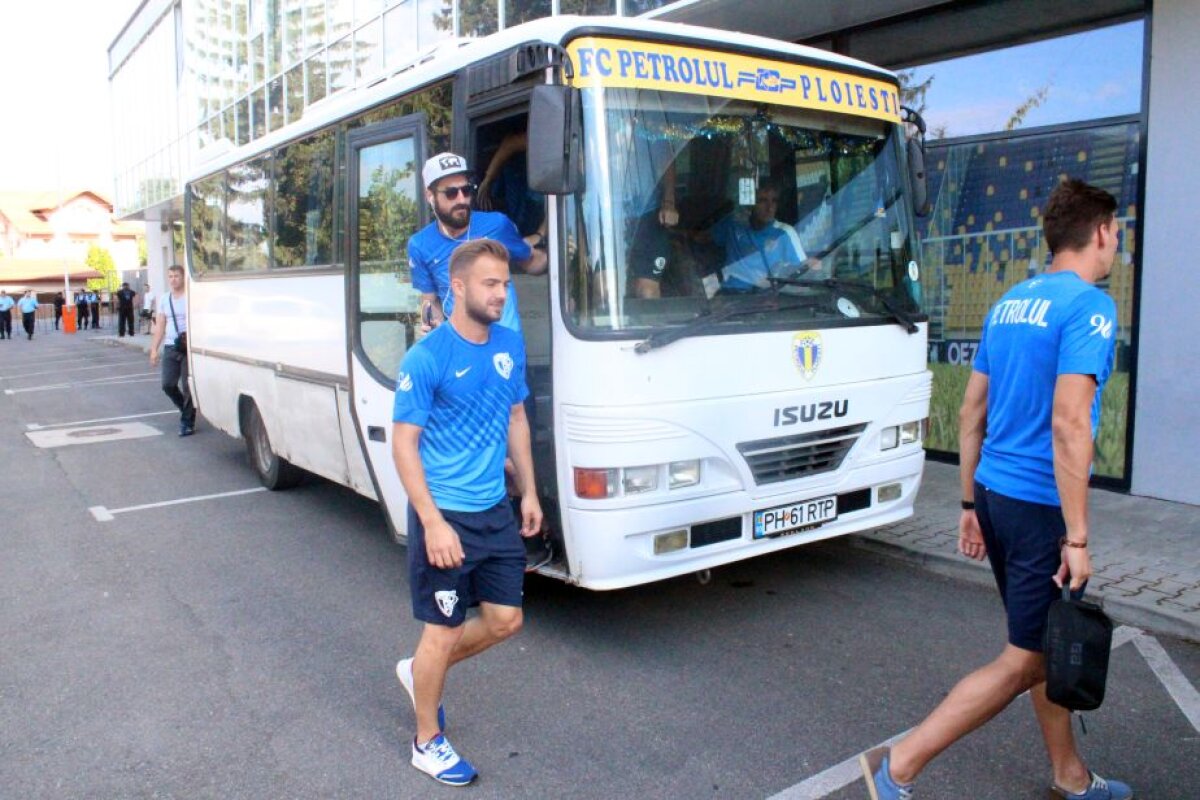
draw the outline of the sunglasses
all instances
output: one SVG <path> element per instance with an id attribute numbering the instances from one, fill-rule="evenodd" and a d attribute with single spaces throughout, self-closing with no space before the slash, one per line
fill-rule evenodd
<path id="1" fill-rule="evenodd" d="M 454 200 L 458 198 L 460 194 L 465 198 L 471 198 L 474 194 L 477 188 L 472 184 L 466 184 L 458 186 L 454 186 L 433 190 L 437 193 L 442 195 L 449 200 Z"/>

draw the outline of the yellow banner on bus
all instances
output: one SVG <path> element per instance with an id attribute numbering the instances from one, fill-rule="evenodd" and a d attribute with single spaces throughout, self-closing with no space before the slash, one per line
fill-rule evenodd
<path id="1" fill-rule="evenodd" d="M 901 120 L 897 86 L 885 81 L 813 66 L 792 64 L 763 58 L 660 43 L 619 39 L 587 37 L 573 41 L 567 48 L 573 62 L 575 74 L 572 84 L 577 87 L 611 87 L 659 90 L 746 100 L 857 115 L 895 122 Z"/>

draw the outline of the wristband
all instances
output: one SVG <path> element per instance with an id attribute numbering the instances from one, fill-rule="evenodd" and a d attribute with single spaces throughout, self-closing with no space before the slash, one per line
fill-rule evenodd
<path id="1" fill-rule="evenodd" d="M 1061 541 L 1061 546 L 1069 547 L 1073 548 L 1084 549 L 1088 547 L 1088 543 L 1086 541 L 1080 542 L 1073 541 L 1064 536 Z"/>
<path id="2" fill-rule="evenodd" d="M 975 510 L 975 502 L 968 500 L 961 500 L 961 506 L 962 510 L 966 511 Z"/>

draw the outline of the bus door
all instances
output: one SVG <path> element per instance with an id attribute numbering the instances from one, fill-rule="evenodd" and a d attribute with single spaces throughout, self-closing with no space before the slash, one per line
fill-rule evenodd
<path id="1" fill-rule="evenodd" d="M 424 115 L 414 115 L 373 125 L 349 132 L 346 151 L 348 184 L 347 285 L 351 389 L 350 404 L 358 441 L 368 462 L 377 495 L 389 519 L 394 537 L 403 538 L 406 532 L 406 498 L 392 459 L 392 411 L 399 364 L 419 333 L 420 294 L 413 288 L 407 255 L 407 241 L 423 225 L 425 203 L 419 173 L 424 159 Z M 348 448 L 357 443 L 348 439 Z"/>

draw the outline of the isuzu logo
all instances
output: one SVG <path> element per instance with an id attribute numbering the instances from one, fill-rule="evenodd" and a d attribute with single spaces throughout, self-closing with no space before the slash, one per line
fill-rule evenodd
<path id="1" fill-rule="evenodd" d="M 775 408 L 773 427 L 782 427 L 822 420 L 828 420 L 848 416 L 848 398 L 832 401 L 822 401 L 801 405 Z"/>

